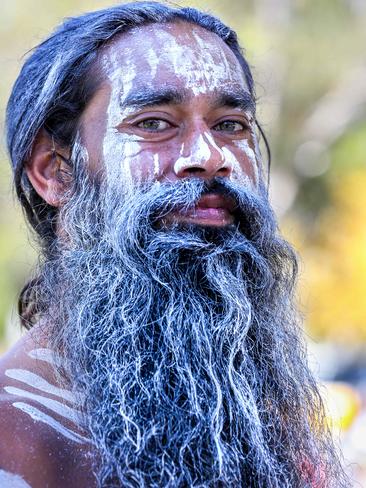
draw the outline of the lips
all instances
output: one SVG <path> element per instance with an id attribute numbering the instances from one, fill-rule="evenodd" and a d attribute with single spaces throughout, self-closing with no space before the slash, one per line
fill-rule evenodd
<path id="1" fill-rule="evenodd" d="M 196 208 L 199 209 L 225 209 L 231 213 L 235 209 L 235 205 L 232 199 L 229 198 L 222 195 L 214 194 L 207 194 L 202 197 L 198 202 Z"/>
<path id="2" fill-rule="evenodd" d="M 178 214 L 178 220 L 202 225 L 213 226 L 223 226 L 232 224 L 234 220 L 233 212 L 235 208 L 234 202 L 229 198 L 222 195 L 214 194 L 206 194 L 198 202 L 195 207 L 187 211 L 180 211 Z"/>

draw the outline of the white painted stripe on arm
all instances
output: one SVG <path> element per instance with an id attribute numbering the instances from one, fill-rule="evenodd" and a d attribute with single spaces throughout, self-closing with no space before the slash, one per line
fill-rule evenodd
<path id="1" fill-rule="evenodd" d="M 11 378 L 21 382 L 41 391 L 60 397 L 72 403 L 75 403 L 75 399 L 72 393 L 65 389 L 59 388 L 49 383 L 44 379 L 40 376 L 27 370 L 21 369 L 9 369 L 5 371 L 5 375 Z"/>
<path id="2" fill-rule="evenodd" d="M 91 441 L 89 439 L 65 427 L 59 422 L 50 416 L 39 410 L 35 407 L 25 403 L 21 402 L 14 402 L 12 405 L 30 416 L 34 420 L 42 422 L 46 424 L 70 440 L 75 442 L 79 444 L 89 443 Z"/>
<path id="3" fill-rule="evenodd" d="M 58 401 L 29 392 L 29 391 L 10 386 L 5 386 L 4 389 L 7 393 L 29 399 L 41 404 L 48 409 L 65 418 L 71 421 L 77 425 L 81 425 L 81 419 L 80 412 Z"/>
<path id="4" fill-rule="evenodd" d="M 33 488 L 20 476 L 0 469 L 0 486 L 3 488 Z"/>

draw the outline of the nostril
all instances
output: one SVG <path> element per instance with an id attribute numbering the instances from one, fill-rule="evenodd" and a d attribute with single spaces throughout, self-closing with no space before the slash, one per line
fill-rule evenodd
<path id="1" fill-rule="evenodd" d="M 225 176 L 230 174 L 231 173 L 231 169 L 228 167 L 222 167 L 217 170 L 217 172 L 219 175 L 223 175 Z"/>
<path id="2" fill-rule="evenodd" d="M 186 168 L 184 172 L 186 173 L 193 174 L 204 173 L 205 171 L 205 169 L 204 168 L 196 167 L 192 167 L 190 168 Z"/>

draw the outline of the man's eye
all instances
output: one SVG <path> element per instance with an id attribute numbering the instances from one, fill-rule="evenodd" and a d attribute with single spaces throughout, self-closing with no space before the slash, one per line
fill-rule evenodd
<path id="1" fill-rule="evenodd" d="M 220 131 L 231 132 L 237 132 L 245 130 L 246 127 L 241 123 L 237 121 L 226 120 L 228 121 L 223 121 L 218 124 L 214 127 L 214 130 Z"/>
<path id="2" fill-rule="evenodd" d="M 142 129 L 154 132 L 158 132 L 162 131 L 171 127 L 171 126 L 167 121 L 160 119 L 147 119 L 138 123 L 137 126 L 138 127 Z"/>

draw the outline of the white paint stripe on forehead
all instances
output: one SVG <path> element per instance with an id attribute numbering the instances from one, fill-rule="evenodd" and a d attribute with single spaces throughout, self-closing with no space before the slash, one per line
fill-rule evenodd
<path id="1" fill-rule="evenodd" d="M 44 361 L 52 365 L 54 365 L 55 364 L 54 359 L 54 354 L 52 350 L 51 349 L 43 348 L 38 348 L 28 352 L 28 356 L 29 356 L 33 359 L 37 360 Z"/>
<path id="2" fill-rule="evenodd" d="M 39 410 L 35 407 L 27 404 L 23 402 L 14 402 L 12 405 L 30 416 L 33 420 L 42 422 L 46 424 L 61 434 L 65 437 L 79 444 L 89 443 L 91 441 L 89 439 L 65 427 L 59 422 L 50 416 Z"/>
<path id="3" fill-rule="evenodd" d="M 77 425 L 80 425 L 81 419 L 80 412 L 58 401 L 29 392 L 29 391 L 9 386 L 5 386 L 4 389 L 6 392 L 12 395 L 30 399 L 42 405 L 48 409 L 72 422 Z"/>
<path id="4" fill-rule="evenodd" d="M 46 381 L 45 379 L 38 375 L 27 370 L 23 369 L 9 369 L 5 371 L 5 375 L 9 377 L 25 384 L 43 392 L 51 394 L 62 398 L 72 403 L 75 403 L 75 399 L 73 395 L 70 391 L 55 386 Z"/>
<path id="5" fill-rule="evenodd" d="M 154 49 L 152 48 L 150 48 L 147 55 L 147 58 L 151 72 L 151 78 L 152 80 L 155 79 L 156 74 L 159 63 L 159 59 Z"/>
<path id="6" fill-rule="evenodd" d="M 29 484 L 20 476 L 0 469 L 0 486 L 3 488 L 32 488 L 30 484 Z"/>

